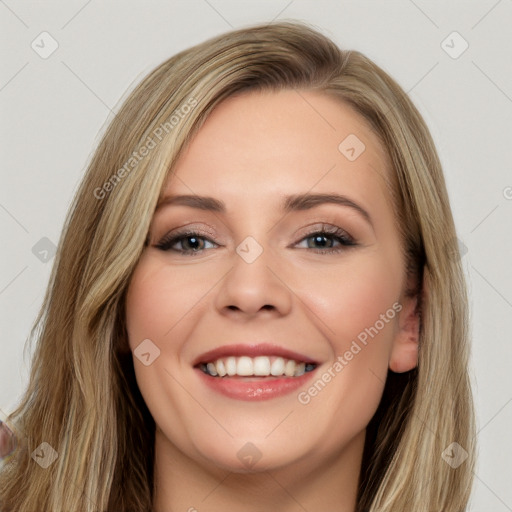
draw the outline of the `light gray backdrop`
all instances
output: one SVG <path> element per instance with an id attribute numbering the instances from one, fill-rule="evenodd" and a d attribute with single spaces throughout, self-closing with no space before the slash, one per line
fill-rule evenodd
<path id="1" fill-rule="evenodd" d="M 157 64 L 181 50 L 227 30 L 262 21 L 300 19 L 312 23 L 345 48 L 359 49 L 377 62 L 407 90 L 429 124 L 443 162 L 470 291 L 473 342 L 472 370 L 478 416 L 479 459 L 471 512 L 512 512 L 512 446 L 510 435 L 512 420 L 512 342 L 510 334 L 512 311 L 511 228 L 512 222 L 512 57 L 512 0 L 450 1 L 403 0 L 399 1 L 308 1 L 304 0 L 254 1 L 200 0 L 163 2 L 78 0 L 51 2 L 0 0 L 0 50 L 3 56 L 0 71 L 1 146 L 0 224 L 2 232 L 0 287 L 1 333 L 0 344 L 0 420 L 14 407 L 27 381 L 30 354 L 23 355 L 24 342 L 41 303 L 66 211 L 102 130 L 117 110 L 120 98 Z"/>

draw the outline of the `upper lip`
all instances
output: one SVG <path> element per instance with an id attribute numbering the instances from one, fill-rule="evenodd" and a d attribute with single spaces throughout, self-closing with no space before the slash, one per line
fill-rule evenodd
<path id="1" fill-rule="evenodd" d="M 271 343 L 259 343 L 257 344 L 236 344 L 224 345 L 208 351 L 198 356 L 193 362 L 193 366 L 203 363 L 212 362 L 220 358 L 232 356 L 236 357 L 247 356 L 251 357 L 262 356 L 275 356 L 307 363 L 318 364 L 315 360 L 305 355 Z"/>

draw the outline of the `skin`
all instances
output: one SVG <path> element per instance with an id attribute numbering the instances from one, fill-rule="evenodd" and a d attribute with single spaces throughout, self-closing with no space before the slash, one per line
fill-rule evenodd
<path id="1" fill-rule="evenodd" d="M 133 357 L 138 386 L 156 422 L 154 511 L 226 511 L 353 511 L 367 425 L 379 405 L 388 369 L 401 373 L 417 366 L 418 326 L 414 299 L 406 298 L 405 266 L 391 200 L 384 181 L 391 171 L 385 150 L 364 119 L 347 105 L 318 91 L 251 92 L 227 99 L 215 109 L 180 158 L 163 194 L 209 195 L 226 203 L 226 213 L 207 211 L 183 205 L 165 205 L 157 208 L 151 225 L 149 242 L 131 279 L 126 302 L 129 345 L 132 350 L 148 338 L 161 350 L 159 356 L 148 367 Z M 266 401 L 248 402 L 227 398 L 206 387 L 191 366 L 194 358 L 221 345 L 269 340 L 321 362 L 312 379 L 301 389 L 307 391 L 350 347 L 364 329 L 374 325 L 397 302 L 402 308 L 307 404 L 300 403 L 296 392 Z M 370 214 L 372 225 L 354 208 L 326 203 L 307 210 L 282 213 L 281 202 L 285 194 L 334 193 L 346 195 Z M 155 247 L 164 236 L 182 226 L 193 228 L 207 239 L 178 241 L 168 252 Z M 322 224 L 344 229 L 358 244 L 347 248 L 329 234 L 324 245 L 311 235 L 322 231 Z M 250 235 L 264 248 L 262 254 L 250 265 L 236 253 L 237 246 Z M 337 148 L 349 134 L 355 134 L 367 147 L 355 161 L 350 161 Z M 236 453 L 250 441 L 261 458 L 250 468 Z M 193 247 L 203 249 L 190 257 L 177 251 Z"/>

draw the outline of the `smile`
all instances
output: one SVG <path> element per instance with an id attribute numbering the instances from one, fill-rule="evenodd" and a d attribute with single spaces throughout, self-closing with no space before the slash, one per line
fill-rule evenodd
<path id="1" fill-rule="evenodd" d="M 254 401 L 267 400 L 291 394 L 307 384 L 322 363 L 302 353 L 296 352 L 282 345 L 261 342 L 257 343 L 231 344 L 221 345 L 198 356 L 192 361 L 192 366 L 202 385 L 218 394 L 231 399 L 247 401 Z"/>
<path id="2" fill-rule="evenodd" d="M 301 376 L 308 372 L 312 371 L 316 368 L 315 364 L 307 362 L 275 356 L 261 356 L 253 357 L 245 356 L 237 357 L 232 356 L 224 358 L 219 358 L 213 361 L 205 362 L 198 365 L 199 369 L 209 376 L 216 377 L 279 377 L 283 376 L 291 378 Z"/>

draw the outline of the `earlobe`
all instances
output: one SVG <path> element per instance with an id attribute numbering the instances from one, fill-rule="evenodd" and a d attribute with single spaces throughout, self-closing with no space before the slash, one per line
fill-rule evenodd
<path id="1" fill-rule="evenodd" d="M 390 370 L 396 373 L 401 373 L 409 371 L 413 369 L 417 366 L 418 362 L 419 339 L 420 333 L 420 309 L 418 306 L 418 296 L 407 298 L 403 303 L 403 308 L 398 319 L 398 331 L 393 342 L 389 363 Z"/>

